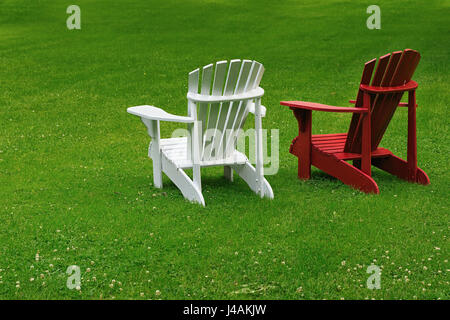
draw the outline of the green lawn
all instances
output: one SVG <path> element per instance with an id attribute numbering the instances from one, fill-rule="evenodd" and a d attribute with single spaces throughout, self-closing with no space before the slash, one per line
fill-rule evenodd
<path id="1" fill-rule="evenodd" d="M 99 1 L 1 0 L 0 11 L 0 299 L 414 299 L 449 299 L 449 129 L 449 53 L 450 1 L 376 1 L 381 8 L 381 30 L 366 29 L 368 2 L 343 1 L 227 1 L 223 0 Z M 275 200 L 260 200 L 240 178 L 227 183 L 220 168 L 204 169 L 202 177 L 206 208 L 187 202 L 166 176 L 163 190 L 152 187 L 152 162 L 146 157 L 149 138 L 141 121 L 125 112 L 128 106 L 151 103 L 176 114 L 186 115 L 187 72 L 211 62 L 235 58 L 252 58 L 264 64 L 266 71 L 261 84 L 266 93 L 262 100 L 268 111 L 263 128 L 280 130 L 280 171 L 267 178 L 275 192 Z M 344 106 L 355 97 L 364 61 L 403 48 L 417 49 L 423 56 L 413 79 L 418 82 L 418 163 L 431 178 L 431 186 L 409 184 L 374 168 L 373 174 L 382 194 L 363 195 L 314 168 L 310 182 L 296 180 L 296 158 L 287 151 L 298 129 L 291 111 L 279 105 L 280 100 L 304 100 Z M 381 144 L 406 157 L 407 110 L 398 110 Z M 313 113 L 313 133 L 346 132 L 351 117 L 347 114 Z M 66 7 L 75 3 L 81 7 L 81 30 L 66 29 Z M 382 267 L 381 290 L 368 290 L 366 268 L 372 263 Z M 68 265 L 81 266 L 82 280 L 81 291 L 66 288 Z M 162 123 L 162 135 L 167 138 L 177 126 L 172 123 Z"/>

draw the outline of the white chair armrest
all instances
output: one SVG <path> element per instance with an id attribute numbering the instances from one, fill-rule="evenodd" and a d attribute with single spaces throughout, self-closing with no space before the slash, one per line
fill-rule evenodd
<path id="1" fill-rule="evenodd" d="M 253 114 L 255 114 L 255 103 L 252 102 L 248 104 L 249 112 Z M 261 117 L 265 117 L 266 113 L 266 107 L 262 105 L 260 105 L 261 112 L 259 113 L 261 113 Z"/>
<path id="2" fill-rule="evenodd" d="M 190 117 L 174 115 L 167 112 L 159 108 L 152 106 L 144 105 L 142 106 L 138 106 L 127 108 L 127 112 L 145 119 L 154 120 L 174 122 L 185 123 L 193 123 L 195 118 Z"/>
<path id="3" fill-rule="evenodd" d="M 250 91 L 239 94 L 224 96 L 204 95 L 196 93 L 190 92 L 187 93 L 187 97 L 190 101 L 204 103 L 213 103 L 226 102 L 242 100 L 247 100 L 251 99 L 258 98 L 264 95 L 264 90 L 259 87 Z"/>

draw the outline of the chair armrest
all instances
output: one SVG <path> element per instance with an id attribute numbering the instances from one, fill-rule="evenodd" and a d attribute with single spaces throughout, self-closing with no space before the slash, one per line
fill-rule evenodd
<path id="1" fill-rule="evenodd" d="M 226 96 L 222 96 L 206 95 L 190 92 L 187 93 L 187 97 L 190 101 L 204 103 L 213 103 L 228 102 L 240 100 L 247 100 L 251 99 L 258 98 L 264 95 L 264 90 L 259 87 L 241 94 L 237 94 Z"/>
<path id="2" fill-rule="evenodd" d="M 248 108 L 250 113 L 255 114 L 255 103 L 252 102 L 248 104 Z M 261 110 L 260 111 L 261 117 L 265 117 L 266 113 L 266 107 L 262 105 L 260 105 Z"/>
<path id="3" fill-rule="evenodd" d="M 401 102 L 397 105 L 400 107 L 409 107 L 409 104 L 404 102 Z M 356 100 L 349 100 L 349 103 L 354 104 L 356 103 Z M 418 107 L 417 103 L 415 107 L 417 108 Z"/>
<path id="4" fill-rule="evenodd" d="M 292 109 L 299 109 L 319 111 L 332 112 L 355 113 L 366 113 L 369 111 L 365 108 L 357 108 L 341 107 L 325 105 L 317 103 L 308 102 L 300 101 L 281 101 L 280 104 L 281 105 L 290 107 Z"/>
<path id="5" fill-rule="evenodd" d="M 399 86 L 388 87 L 372 86 L 361 84 L 360 87 L 361 90 L 370 93 L 375 93 L 373 94 L 382 93 L 394 93 L 399 92 L 410 91 L 415 89 L 419 86 L 418 85 L 415 81 L 411 80 L 406 83 L 406 84 Z"/>
<path id="6" fill-rule="evenodd" d="M 174 122 L 185 123 L 193 123 L 194 119 L 190 117 L 180 116 L 171 114 L 159 108 L 152 106 L 144 105 L 142 106 L 138 106 L 127 108 L 127 112 L 145 119 L 154 120 Z"/>

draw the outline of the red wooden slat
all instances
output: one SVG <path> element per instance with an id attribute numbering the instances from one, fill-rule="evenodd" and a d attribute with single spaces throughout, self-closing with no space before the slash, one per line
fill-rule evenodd
<path id="1" fill-rule="evenodd" d="M 317 148 L 323 152 L 330 154 L 340 153 L 343 152 L 343 146 L 341 147 L 327 148 L 323 149 L 325 148 L 319 148 L 321 147 Z M 315 144 L 314 146 L 316 147 Z"/>
<path id="2" fill-rule="evenodd" d="M 338 152 L 333 154 L 333 156 L 341 160 L 350 160 L 361 159 L 361 154 L 354 153 Z M 387 149 L 382 148 L 378 148 L 378 149 L 373 152 L 372 152 L 371 156 L 376 159 L 381 158 L 392 155 L 392 152 Z"/>
<path id="3" fill-rule="evenodd" d="M 345 139 L 334 139 L 332 140 L 318 140 L 314 141 L 313 139 L 312 143 L 313 143 L 316 145 L 322 146 L 333 145 L 345 145 Z"/>
<path id="4" fill-rule="evenodd" d="M 360 118 L 360 114 L 353 114 L 348 133 L 348 136 L 346 144 L 346 150 L 350 150 L 354 137 Z M 373 59 L 367 62 L 366 61 L 364 68 L 360 84 L 370 84 L 371 77 L 376 63 L 376 59 Z M 363 104 L 363 92 L 360 90 L 358 90 L 355 106 L 357 108 L 362 108 Z"/>
<path id="5" fill-rule="evenodd" d="M 320 139 L 322 138 L 313 138 L 312 141 L 319 143 L 324 142 L 322 143 L 326 143 L 338 141 L 345 141 L 346 139 L 346 135 L 343 136 L 327 137 Z"/>
<path id="6" fill-rule="evenodd" d="M 345 137 L 347 136 L 347 133 L 342 133 L 338 134 L 328 134 L 312 135 L 312 140 L 326 140 Z"/>
<path id="7" fill-rule="evenodd" d="M 376 69 L 371 85 L 374 86 L 378 86 L 380 85 L 386 70 L 386 68 L 390 59 L 391 55 L 392 54 L 387 54 L 379 58 L 379 62 Z"/>
<path id="8" fill-rule="evenodd" d="M 334 146 L 338 145 L 340 146 L 344 146 L 345 144 L 345 140 L 341 140 L 337 141 L 333 141 L 319 142 L 315 142 L 313 141 L 312 143 L 317 146 L 321 147 Z"/>
<path id="9" fill-rule="evenodd" d="M 322 149 L 333 148 L 340 147 L 344 147 L 345 143 L 345 141 L 340 141 L 342 142 L 337 142 L 326 144 L 318 144 L 313 142 L 314 145 Z"/>

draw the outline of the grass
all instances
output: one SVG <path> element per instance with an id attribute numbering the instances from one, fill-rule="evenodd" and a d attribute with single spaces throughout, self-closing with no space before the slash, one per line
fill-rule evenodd
<path id="1" fill-rule="evenodd" d="M 0 299 L 434 299 L 449 299 L 449 173 L 448 159 L 449 51 L 449 1 L 378 1 L 382 15 L 381 30 L 369 30 L 365 27 L 367 2 L 348 1 L 223 1 L 97 1 L 77 0 L 81 8 L 82 30 L 66 30 L 66 9 L 73 1 L 49 1 L 2 0 L 0 7 Z M 262 102 L 269 110 L 262 126 L 269 129 L 280 129 L 280 171 L 267 177 L 275 192 L 274 201 L 258 199 L 239 178 L 232 184 L 224 180 L 221 168 L 204 169 L 202 176 L 206 208 L 188 202 L 165 176 L 163 191 L 152 187 L 152 164 L 146 155 L 149 139 L 142 124 L 124 111 L 132 105 L 153 104 L 178 115 L 186 115 L 187 72 L 220 59 L 253 58 L 265 64 L 266 72 L 261 85 L 266 92 Z M 290 111 L 278 105 L 280 100 L 306 100 L 345 106 L 355 96 L 364 61 L 405 47 L 421 51 L 422 59 L 414 78 L 419 83 L 417 124 L 419 165 L 428 173 L 432 184 L 426 187 L 404 182 L 374 168 L 374 175 L 382 194 L 366 196 L 313 168 L 313 179 L 304 183 L 296 179 L 296 159 L 287 152 L 298 127 Z M 406 111 L 398 110 L 381 144 L 406 157 Z M 313 133 L 346 132 L 350 119 L 348 115 L 313 113 Z M 367 267 L 373 263 L 382 267 L 381 290 L 366 289 Z M 68 265 L 81 266 L 82 282 L 81 291 L 66 289 Z M 177 124 L 162 124 L 162 135 L 168 137 Z"/>

